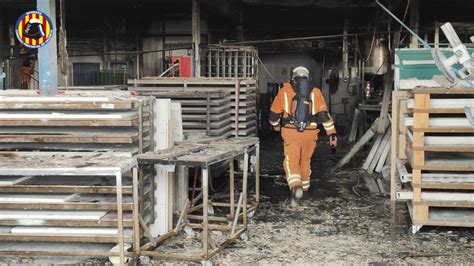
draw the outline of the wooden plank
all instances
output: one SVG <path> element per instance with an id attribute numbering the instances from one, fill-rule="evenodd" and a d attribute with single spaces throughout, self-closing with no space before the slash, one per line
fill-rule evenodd
<path id="1" fill-rule="evenodd" d="M 4 135 L 0 134 L 0 142 L 27 143 L 36 143 L 34 142 L 43 143 L 133 143 L 138 140 L 138 134 L 136 133 L 130 136 L 122 135 L 90 135 L 89 136 L 78 133 L 78 135 L 71 134 L 71 135 L 50 134 L 46 135 Z"/>
<path id="2" fill-rule="evenodd" d="M 454 109 L 455 110 L 459 109 L 462 110 L 467 106 L 474 106 L 474 98 L 465 98 L 469 96 L 464 95 L 460 98 L 456 98 L 440 99 L 435 98 L 430 100 L 430 108 L 420 109 L 421 110 L 444 110 L 442 109 L 448 110 L 447 112 Z M 414 103 L 413 99 L 409 99 L 408 102 L 407 107 L 411 109 L 415 108 L 414 107 Z M 462 113 L 465 111 L 461 112 Z"/>
<path id="3" fill-rule="evenodd" d="M 75 119 L 77 120 L 61 119 L 58 118 L 53 120 L 49 119 L 44 119 L 32 120 L 24 119 L 20 120 L 14 119 L 4 120 L 6 119 L 0 119 L 0 126 L 74 126 L 78 127 L 85 126 L 95 127 L 114 126 L 118 127 L 123 126 L 138 126 L 138 118 L 128 119 L 120 119 L 108 120 L 108 118 L 104 118 L 101 120 L 89 119 L 91 120 L 83 120 Z"/>
<path id="4" fill-rule="evenodd" d="M 414 204 L 413 211 L 413 215 L 414 219 L 426 220 L 428 215 L 428 209 L 425 207 L 415 206 L 415 204 L 421 201 L 421 188 L 415 187 L 413 190 L 413 200 Z M 425 155 L 423 151 L 413 151 L 413 178 L 412 182 L 414 185 L 421 184 L 421 170 L 414 166 L 415 164 L 420 165 L 425 165 Z M 414 123 L 413 126 L 414 128 L 427 127 L 429 122 L 429 115 L 425 113 L 414 113 L 413 116 Z M 416 94 L 415 97 L 414 108 L 428 108 L 430 103 L 430 99 L 429 95 L 425 94 Z M 424 147 L 424 132 L 414 132 L 413 137 L 413 142 L 415 147 Z"/>
<path id="5" fill-rule="evenodd" d="M 413 206 L 415 207 L 419 206 L 420 207 L 436 207 L 457 208 L 474 208 L 474 201 L 439 201 L 429 200 L 425 200 L 423 201 L 417 202 L 413 202 Z"/>
<path id="6" fill-rule="evenodd" d="M 52 193 L 93 193 L 116 194 L 116 186 L 96 185 L 51 185 L 43 184 L 39 185 L 33 184 L 26 184 L 20 185 L 17 184 L 13 185 L 0 185 L 1 192 L 9 192 L 22 193 L 20 192 L 37 193 L 47 192 Z M 123 194 L 132 194 L 132 186 L 123 186 Z"/>
<path id="7" fill-rule="evenodd" d="M 33 203 L 35 204 L 29 203 L 0 203 L 0 209 L 19 210 L 17 209 L 32 210 L 92 210 L 116 210 L 118 205 L 114 203 L 94 202 L 68 202 L 66 203 Z M 132 210 L 132 203 L 123 203 L 123 210 Z"/>
<path id="8" fill-rule="evenodd" d="M 375 172 L 380 173 L 385 165 L 389 164 L 390 162 L 388 159 L 390 153 L 391 147 L 391 145 L 390 140 L 385 147 L 380 157 L 380 159 L 375 169 Z"/>
<path id="9" fill-rule="evenodd" d="M 415 183 L 414 187 L 418 187 L 424 189 L 437 189 L 442 190 L 447 189 L 452 190 L 450 189 L 457 190 L 474 190 L 474 184 L 470 183 L 424 183 L 416 185 Z"/>
<path id="10" fill-rule="evenodd" d="M 382 104 L 379 118 L 380 120 L 378 129 L 378 133 L 381 134 L 385 133 L 386 125 L 388 122 L 388 115 L 389 107 L 393 86 L 393 80 L 394 72 L 390 66 L 388 72 L 384 77 L 384 90 Z M 398 47 L 400 42 L 400 32 L 396 31 L 393 36 L 392 47 Z M 390 51 L 389 65 L 395 61 L 395 48 Z"/>
<path id="11" fill-rule="evenodd" d="M 413 147 L 413 150 L 416 151 L 437 152 L 474 152 L 474 146 L 464 146 L 458 145 L 454 146 L 440 145 L 429 145 L 431 146 L 419 147 Z"/>
<path id="12" fill-rule="evenodd" d="M 14 234 L 21 235 L 19 234 L 38 235 L 79 235 L 77 236 L 84 235 L 117 235 L 118 232 L 116 228 L 82 228 L 60 227 L 45 227 L 23 226 L 19 226 L 11 228 L 11 233 Z"/>
<path id="13" fill-rule="evenodd" d="M 49 235 L 44 234 L 38 235 L 11 234 L 10 234 L 0 234 L 0 241 L 39 241 L 44 242 L 42 241 L 51 242 L 69 242 L 92 243 L 116 243 L 118 237 L 114 235 L 103 235 L 99 234 L 91 235 L 76 236 L 66 235 L 61 235 L 57 234 Z M 124 239 L 128 242 L 131 242 L 131 237 L 127 237 Z"/>
<path id="14" fill-rule="evenodd" d="M 451 127 L 447 126 L 445 127 L 431 127 L 415 128 L 414 127 L 413 132 L 417 132 L 434 133 L 474 133 L 474 128 L 470 127 Z"/>
<path id="15" fill-rule="evenodd" d="M 383 153 L 385 148 L 388 147 L 389 147 L 389 143 L 391 135 L 391 132 L 390 127 L 389 129 L 385 131 L 385 135 L 384 135 L 382 140 L 376 152 L 375 153 L 374 157 L 369 165 L 368 169 L 367 169 L 369 174 L 372 174 L 374 171 L 377 164 L 381 158 L 382 153 Z M 383 160 L 384 162 L 385 160 L 386 156 Z M 388 154 L 388 150 L 386 153 Z"/>
<path id="16" fill-rule="evenodd" d="M 437 88 L 421 87 L 417 87 L 412 90 L 413 95 L 414 94 L 470 94 L 474 94 L 472 88 L 464 87 L 442 88 Z"/>
<path id="17" fill-rule="evenodd" d="M 34 226 L 39 224 L 40 222 L 42 226 L 55 227 L 116 227 L 117 223 L 117 220 L 100 220 L 96 221 L 92 220 L 52 220 L 48 219 L 34 220 L 29 219 L 25 220 L 19 219 L 12 220 L 0 220 L 0 226 L 7 226 L 11 227 L 16 226 Z M 124 228 L 131 228 L 133 225 L 132 219 L 124 219 Z"/>
<path id="18" fill-rule="evenodd" d="M 0 194 L 0 203 L 26 203 L 30 202 L 35 204 L 36 203 L 61 203 L 66 202 L 70 200 L 76 196 L 75 194 L 52 194 L 54 195 L 48 194 L 21 194 L 15 193 L 17 194 Z"/>
<path id="19" fill-rule="evenodd" d="M 82 220 L 80 221 L 88 220 L 92 220 L 97 221 L 107 213 L 104 211 L 50 211 L 41 211 L 27 210 L 29 211 L 21 210 L 0 210 L 0 220 L 26 219 L 43 220 Z"/>
<path id="20" fill-rule="evenodd" d="M 18 184 L 26 181 L 33 177 L 31 176 L 16 177 L 18 176 L 14 177 L 0 177 L 0 187 L 2 187 L 2 192 L 9 192 L 4 190 L 4 186 L 10 186 Z"/>
<path id="21" fill-rule="evenodd" d="M 378 185 L 374 178 L 366 176 L 363 177 L 363 178 L 367 187 L 371 193 L 376 194 L 380 193 L 380 190 Z"/>
<path id="22" fill-rule="evenodd" d="M 355 141 L 357 134 L 358 127 L 360 122 L 361 112 L 358 108 L 355 108 L 353 118 L 350 132 L 348 140 L 352 142 L 353 141 Z"/>
<path id="23" fill-rule="evenodd" d="M 384 135 L 378 135 L 364 163 L 362 167 L 363 170 L 368 170 L 369 167 L 381 142 L 382 142 L 383 136 Z"/>
<path id="24" fill-rule="evenodd" d="M 399 147 L 398 145 L 399 150 L 398 155 L 400 159 L 406 159 L 406 142 L 407 128 L 404 121 L 407 111 L 408 113 L 406 105 L 407 104 L 406 97 L 407 99 L 408 95 L 406 92 L 403 100 L 402 98 L 400 101 L 399 130 L 400 131 L 399 138 Z"/>
<path id="25" fill-rule="evenodd" d="M 401 157 L 405 156 L 404 144 L 406 128 L 404 127 L 404 123 L 402 123 L 404 116 L 406 104 L 403 104 L 408 96 L 408 93 L 404 91 L 394 91 L 392 94 L 392 113 L 391 111 L 392 119 L 391 128 L 392 130 L 390 163 L 392 167 L 391 166 L 390 193 L 392 202 L 396 201 L 397 197 L 397 187 L 398 182 L 397 169 L 396 165 Z"/>
<path id="26" fill-rule="evenodd" d="M 432 127 L 443 128 L 471 128 L 471 126 L 467 118 L 456 118 L 452 117 L 446 118 L 437 117 L 435 118 L 430 118 L 428 122 L 425 127 L 421 127 L 419 126 L 416 128 L 428 128 Z M 405 121 L 407 126 L 414 126 L 415 121 L 413 120 L 416 118 L 407 117 Z M 415 114 L 422 115 L 429 115 L 426 113 L 414 113 L 415 117 Z"/>

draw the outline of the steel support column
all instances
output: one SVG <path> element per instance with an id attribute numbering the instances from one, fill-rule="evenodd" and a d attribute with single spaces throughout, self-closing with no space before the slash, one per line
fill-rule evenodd
<path id="1" fill-rule="evenodd" d="M 52 22 L 53 34 L 51 40 L 44 46 L 40 48 L 38 52 L 39 74 L 39 82 L 40 94 L 45 96 L 56 95 L 57 93 L 58 80 L 57 61 L 57 39 L 56 34 L 57 30 L 56 25 L 56 0 L 37 0 L 37 9 L 42 12 L 48 15 Z"/>

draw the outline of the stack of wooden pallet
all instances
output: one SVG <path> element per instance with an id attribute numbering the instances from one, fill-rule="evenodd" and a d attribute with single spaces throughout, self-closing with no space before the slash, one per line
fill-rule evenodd
<path id="1" fill-rule="evenodd" d="M 0 153 L 2 170 L 0 174 L 0 227 L 9 229 L 8 233 L 0 234 L 0 241 L 36 241 L 61 242 L 117 243 L 122 232 L 118 223 L 123 224 L 126 243 L 131 241 L 130 229 L 136 220 L 132 218 L 132 175 L 129 171 L 135 162 L 132 155 L 151 150 L 153 143 L 152 104 L 153 98 L 131 96 L 129 91 L 66 91 L 59 95 L 49 97 L 37 95 L 34 91 L 22 91 L 8 90 L 0 93 Z M 140 208 L 145 224 L 154 220 L 154 189 L 153 172 L 149 169 L 141 169 L 138 189 L 140 196 Z M 64 252 L 60 250 L 43 254 L 56 255 L 89 255 L 75 250 Z M 123 217 L 118 208 L 118 202 L 122 202 L 124 212 Z M 18 254 L 11 251 L 0 250 L 0 254 Z M 108 252 L 98 252 L 96 256 L 107 256 Z"/>
<path id="2" fill-rule="evenodd" d="M 140 95 L 150 95 L 160 99 L 172 99 L 173 102 L 180 103 L 181 107 L 181 112 L 183 132 L 187 136 L 196 134 L 215 137 L 218 136 L 223 136 L 227 137 L 231 135 L 231 105 L 230 92 L 225 90 L 209 88 L 209 89 L 196 90 L 192 89 L 188 90 L 180 89 L 140 90 Z"/>
<path id="3" fill-rule="evenodd" d="M 180 102 L 182 106 L 183 128 L 185 133 L 188 135 L 205 133 L 208 136 L 255 136 L 257 132 L 257 102 L 256 81 L 252 79 L 197 78 L 155 78 L 151 77 L 138 80 L 129 80 L 129 89 L 136 91 L 140 95 L 154 96 L 158 98 L 169 98 L 176 102 Z"/>
<path id="4" fill-rule="evenodd" d="M 394 93 L 394 109 L 400 117 L 394 125 L 394 139 L 396 150 L 392 151 L 392 165 L 397 167 L 392 172 L 392 182 L 397 189 L 393 192 L 399 200 L 408 200 L 409 208 L 413 223 L 413 232 L 417 231 L 424 225 L 474 227 L 474 154 L 474 129 L 470 124 L 465 114 L 464 107 L 474 107 L 474 90 L 467 88 L 454 88 L 450 89 L 438 88 L 415 88 L 412 93 L 400 92 Z"/>
<path id="5" fill-rule="evenodd" d="M 137 153 L 150 149 L 150 125 L 151 99 L 132 97 L 128 91 L 66 91 L 62 94 L 52 97 L 40 97 L 33 91 L 6 90 L 0 94 L 0 150 L 37 150 L 88 151 L 107 150 Z"/>

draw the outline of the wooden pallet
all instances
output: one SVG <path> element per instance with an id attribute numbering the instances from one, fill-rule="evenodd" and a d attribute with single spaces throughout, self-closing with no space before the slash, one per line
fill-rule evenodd
<path id="1" fill-rule="evenodd" d="M 191 131 L 194 129 L 202 130 L 202 128 L 190 127 L 188 125 L 195 125 L 196 119 L 203 121 L 207 121 L 208 136 L 219 136 L 209 128 L 216 129 L 216 125 L 227 128 L 227 123 L 232 126 L 231 134 L 235 136 L 255 136 L 256 132 L 257 110 L 256 100 L 257 102 L 256 82 L 252 79 L 200 78 L 191 78 L 187 79 L 179 78 L 145 78 L 140 80 L 129 80 L 129 89 L 137 91 L 141 95 L 149 95 L 159 98 L 170 98 L 172 101 L 181 103 L 182 107 L 183 125 L 185 131 Z M 223 136 L 229 133 L 221 130 Z M 228 117 L 232 117 L 232 121 L 228 121 Z M 202 114 L 197 117 L 193 114 Z M 217 120 L 217 124 L 213 123 Z"/>
<path id="2" fill-rule="evenodd" d="M 471 177 L 474 173 L 474 155 L 473 128 L 466 124 L 467 120 L 464 113 L 464 105 L 461 109 L 459 104 L 470 106 L 474 106 L 474 91 L 470 89 L 447 89 L 415 88 L 410 95 L 405 93 L 403 101 L 406 108 L 400 107 L 399 97 L 394 97 L 396 110 L 401 119 L 392 132 L 397 136 L 392 142 L 398 149 L 392 153 L 392 165 L 397 165 L 399 180 L 395 179 L 396 173 L 392 171 L 392 183 L 398 183 L 399 188 L 409 188 L 412 192 L 411 204 L 412 212 L 412 220 L 415 225 L 459 226 L 474 227 L 474 221 L 474 191 L 474 181 Z M 449 218 L 438 213 L 447 211 L 463 213 L 459 216 L 455 215 Z M 435 195 L 435 197 L 427 198 L 428 195 Z"/>

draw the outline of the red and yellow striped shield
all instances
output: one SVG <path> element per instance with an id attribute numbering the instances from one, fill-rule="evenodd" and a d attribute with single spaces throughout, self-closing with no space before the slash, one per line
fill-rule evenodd
<path id="1" fill-rule="evenodd" d="M 30 11 L 21 15 L 16 24 L 15 30 L 17 38 L 24 46 L 31 48 L 39 48 L 47 44 L 53 35 L 53 25 L 49 17 L 44 13 L 40 11 Z"/>

